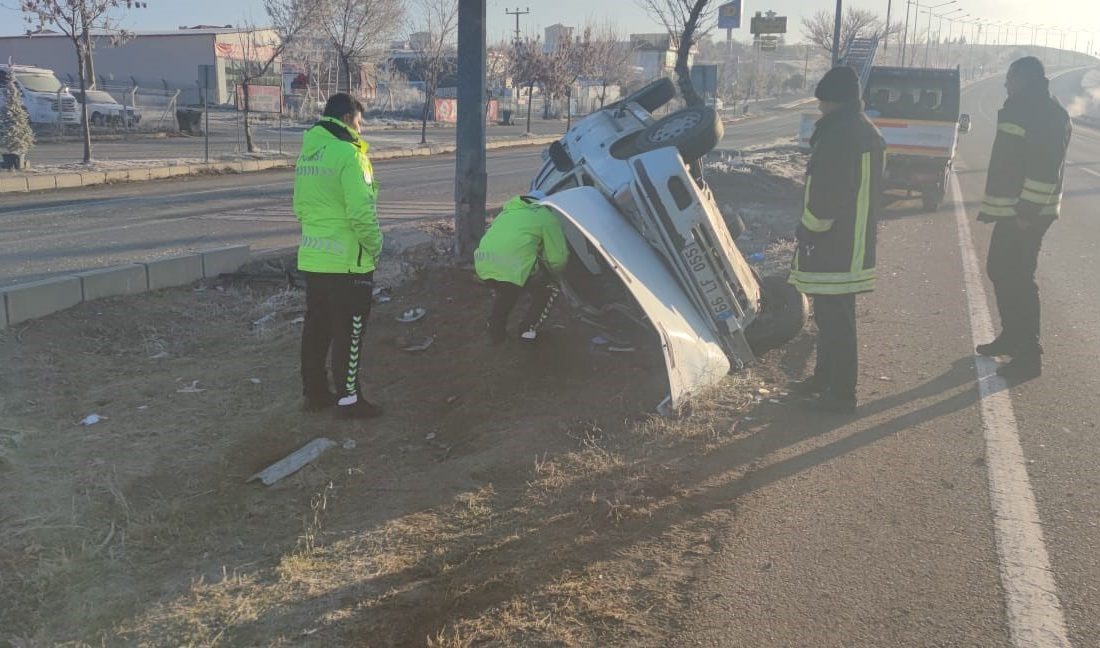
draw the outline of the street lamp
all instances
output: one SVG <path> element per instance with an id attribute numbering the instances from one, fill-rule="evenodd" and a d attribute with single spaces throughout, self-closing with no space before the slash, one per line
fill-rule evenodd
<path id="1" fill-rule="evenodd" d="M 942 4 L 927 8 L 927 12 L 929 17 L 928 20 L 926 32 L 926 37 L 924 63 L 923 65 L 927 67 L 928 63 L 928 59 L 931 37 L 931 22 L 934 15 L 932 11 L 935 7 L 945 6 L 950 4 L 954 4 L 956 0 L 951 0 L 950 2 L 946 2 Z M 940 17 L 937 13 L 934 17 Z M 959 9 L 955 11 L 962 11 Z"/>
<path id="2" fill-rule="evenodd" d="M 916 8 L 914 22 L 914 32 L 913 53 L 910 59 L 910 66 L 915 62 L 915 52 L 917 43 L 919 16 L 921 9 L 919 0 L 915 0 L 914 4 Z M 929 11 L 929 28 L 930 30 L 931 15 L 930 10 L 956 3 L 958 0 L 950 0 L 939 4 L 928 6 L 925 9 Z"/>
<path id="3" fill-rule="evenodd" d="M 937 59 L 939 59 L 941 46 L 943 40 L 942 33 L 943 18 L 963 11 L 963 8 L 957 8 L 944 14 L 941 14 L 937 16 L 939 20 L 937 27 Z M 927 67 L 927 59 L 928 53 L 926 44 L 925 64 Z M 929 26 L 930 28 L 931 16 L 930 14 Z"/>
<path id="4" fill-rule="evenodd" d="M 961 19 L 972 16 L 968 13 L 963 13 L 962 15 L 955 18 L 949 18 L 948 22 L 947 53 L 946 58 L 950 58 L 951 49 L 951 45 L 950 41 L 952 37 L 953 27 L 954 22 L 958 21 L 963 24 L 966 22 Z M 937 46 L 937 58 L 940 58 L 939 46 Z M 944 65 L 947 61 L 943 61 Z"/>

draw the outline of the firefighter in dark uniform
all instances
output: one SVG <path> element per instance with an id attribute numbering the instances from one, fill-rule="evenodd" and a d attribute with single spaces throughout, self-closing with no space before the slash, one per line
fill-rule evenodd
<path id="1" fill-rule="evenodd" d="M 816 409 L 838 412 L 855 411 L 858 362 L 855 306 L 857 294 L 874 290 L 875 274 L 876 226 L 885 144 L 881 134 L 862 112 L 860 82 L 853 69 L 841 66 L 828 71 L 815 90 L 823 117 L 817 122 L 811 141 L 812 150 L 805 181 L 804 209 L 797 233 L 797 247 L 789 282 L 813 299 L 814 318 L 818 328 L 815 371 L 810 378 L 791 384 L 795 393 L 817 396 L 805 404 Z"/>
<path id="2" fill-rule="evenodd" d="M 977 346 L 977 352 L 984 356 L 1012 356 L 1012 361 L 998 368 L 998 373 L 1011 381 L 1025 381 L 1041 374 L 1040 304 L 1035 275 L 1042 238 L 1059 213 L 1066 152 L 1071 135 L 1071 121 L 1066 111 L 1051 94 L 1042 63 L 1035 56 L 1017 59 L 1010 67 L 1005 82 L 1008 98 L 998 114 L 997 129 L 988 170 L 985 196 L 977 220 L 994 223 L 986 269 L 993 285 L 1001 322 L 1001 332 L 993 342 Z"/>

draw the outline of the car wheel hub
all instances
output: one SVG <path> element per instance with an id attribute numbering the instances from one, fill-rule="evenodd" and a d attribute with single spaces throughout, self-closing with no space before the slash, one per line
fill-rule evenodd
<path id="1" fill-rule="evenodd" d="M 677 139 L 697 126 L 701 121 L 701 115 L 696 112 L 691 112 L 670 120 L 664 124 L 658 129 L 652 133 L 650 140 L 654 142 L 667 142 Z"/>

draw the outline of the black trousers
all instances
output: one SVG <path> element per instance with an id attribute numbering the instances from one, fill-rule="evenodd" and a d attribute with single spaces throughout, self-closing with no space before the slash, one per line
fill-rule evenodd
<path id="1" fill-rule="evenodd" d="M 371 311 L 373 287 L 373 274 L 330 274 L 306 272 L 306 311 L 301 344 L 301 372 L 304 395 L 308 398 L 325 399 L 330 393 L 326 360 L 331 349 L 332 377 L 338 398 L 355 402 L 360 396 L 359 372 L 361 361 L 361 344 L 363 329 Z"/>
<path id="2" fill-rule="evenodd" d="M 557 292 L 556 286 L 549 278 L 541 273 L 534 273 L 523 286 L 495 280 L 488 280 L 484 282 L 494 290 L 494 297 L 488 323 L 490 333 L 496 336 L 505 336 L 508 318 L 523 293 L 528 292 L 531 297 L 531 303 L 520 329 L 522 331 L 538 328 L 548 316 Z"/>
<path id="3" fill-rule="evenodd" d="M 818 329 L 816 345 L 816 364 L 814 372 L 814 380 L 825 386 L 829 395 L 842 399 L 855 399 L 858 374 L 858 348 L 855 306 L 856 294 L 839 295 L 813 295 L 814 318 Z"/>
<path id="4" fill-rule="evenodd" d="M 1012 222 L 997 222 L 993 230 L 987 262 L 987 273 L 993 285 L 1002 328 L 1001 338 L 1016 347 L 1020 354 L 1040 353 L 1040 307 L 1039 292 L 1035 277 L 1042 240 L 1053 219 L 1046 218 L 1023 230 Z"/>

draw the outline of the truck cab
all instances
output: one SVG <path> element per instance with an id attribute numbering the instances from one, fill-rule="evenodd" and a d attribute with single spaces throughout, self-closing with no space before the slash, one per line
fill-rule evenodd
<path id="1" fill-rule="evenodd" d="M 960 114 L 960 76 L 958 68 L 936 69 L 872 66 L 864 91 L 865 112 L 882 134 L 886 142 L 886 166 L 883 179 L 887 189 L 899 189 L 920 194 L 923 206 L 928 212 L 937 209 L 945 194 L 946 184 L 956 150 L 958 132 L 965 132 L 970 116 Z"/>
<path id="2" fill-rule="evenodd" d="M 0 64 L 0 84 L 5 84 L 10 76 L 21 95 L 24 105 L 32 124 L 80 124 L 81 116 L 77 100 L 51 70 L 37 67 L 8 64 Z M 5 100 L 4 95 L 0 92 L 0 106 Z"/>

